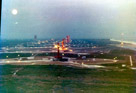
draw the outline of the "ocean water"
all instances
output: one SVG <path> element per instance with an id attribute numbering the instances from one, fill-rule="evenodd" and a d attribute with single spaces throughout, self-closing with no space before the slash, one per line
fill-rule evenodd
<path id="1" fill-rule="evenodd" d="M 126 43 L 127 44 L 132 44 L 132 46 L 126 46 L 125 44 L 124 48 L 128 48 L 134 50 L 136 50 L 136 45 L 135 47 L 136 43 L 136 39 L 129 38 L 127 39 L 72 39 L 70 45 L 69 43 L 70 47 L 86 47 L 101 46 L 105 46 L 111 44 L 118 44 L 122 42 Z M 24 40 L 1 40 L 1 45 L 0 43 L 1 47 L 1 52 L 3 48 L 18 47 L 53 47 L 53 44 L 57 42 L 61 42 L 61 40 L 59 39 L 52 40 L 50 39 L 44 39 L 35 41 L 31 39 L 28 39 Z M 37 43 L 41 42 L 40 43 L 40 44 Z"/>
<path id="2" fill-rule="evenodd" d="M 7 55 L 9 55 L 8 58 L 10 57 L 13 58 L 18 56 L 19 55 L 24 56 L 22 57 L 31 56 L 33 51 L 34 52 L 41 50 L 42 51 L 47 51 L 54 47 L 54 43 L 57 44 L 57 42 L 60 42 L 60 46 L 61 44 L 61 40 L 59 39 L 54 40 L 48 39 L 44 39 L 40 40 L 35 40 L 37 41 L 33 40 L 2 40 L 1 43 L 0 58 L 1 59 L 7 58 Z M 84 47 L 85 48 L 99 47 L 104 46 L 115 43 L 116 42 L 113 42 L 108 39 L 72 39 L 70 43 L 65 45 L 67 46 L 65 47 L 70 47 L 79 49 Z M 12 55 L 13 54 L 15 55 Z"/>
<path id="3" fill-rule="evenodd" d="M 36 41 L 28 39 L 29 40 L 1 40 L 1 47 L 13 47 L 18 46 L 29 47 L 33 47 L 29 45 L 32 45 L 38 47 L 44 46 L 42 47 L 46 46 L 50 44 L 51 45 L 52 43 L 52 45 L 57 42 L 61 42 L 61 40 L 59 39 L 54 40 L 46 39 L 38 40 Z M 96 45 L 97 46 L 104 46 L 108 44 L 109 44 L 113 43 L 109 40 L 111 39 L 72 39 L 70 44 L 72 48 L 73 47 L 75 46 L 73 45 L 77 46 L 78 45 L 82 47 L 91 47 Z M 41 44 L 38 44 L 39 43 Z"/>

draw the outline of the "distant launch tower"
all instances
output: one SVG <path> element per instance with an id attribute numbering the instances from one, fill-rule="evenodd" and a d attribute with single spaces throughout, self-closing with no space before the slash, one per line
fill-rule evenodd
<path id="1" fill-rule="evenodd" d="M 121 40 L 121 47 L 125 46 L 124 45 L 123 39 L 124 33 L 121 33 L 122 38 L 121 36 L 122 39 Z"/>
<path id="2" fill-rule="evenodd" d="M 37 38 L 37 35 L 34 35 L 34 39 L 36 42 Z"/>
<path id="3" fill-rule="evenodd" d="M 66 43 L 70 43 L 70 36 L 68 36 L 70 35 L 66 36 Z"/>

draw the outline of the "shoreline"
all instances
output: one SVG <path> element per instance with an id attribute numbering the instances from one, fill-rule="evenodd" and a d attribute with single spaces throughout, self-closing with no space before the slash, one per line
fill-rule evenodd
<path id="1" fill-rule="evenodd" d="M 129 44 L 136 45 L 136 42 L 132 41 L 119 40 L 114 39 L 110 39 L 110 41 L 120 42 L 121 43 L 122 42 L 126 44 Z"/>
<path id="2" fill-rule="evenodd" d="M 126 41 L 120 40 L 110 39 L 110 41 L 119 42 L 119 43 L 123 42 L 124 44 L 123 45 L 119 44 L 115 44 L 115 46 L 124 48 L 125 49 L 129 49 L 135 51 L 136 51 L 136 42 L 130 41 Z"/>

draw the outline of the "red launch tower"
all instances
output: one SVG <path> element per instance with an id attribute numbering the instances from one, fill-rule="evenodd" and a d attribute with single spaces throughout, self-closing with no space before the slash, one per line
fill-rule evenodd
<path id="1" fill-rule="evenodd" d="M 66 36 L 66 42 L 69 43 L 70 43 L 70 36 L 68 36 L 70 35 Z"/>
<path id="2" fill-rule="evenodd" d="M 61 59 L 60 53 L 59 49 L 60 51 L 59 47 L 60 49 L 60 44 L 58 42 L 57 47 L 58 51 L 57 49 L 58 53 L 57 51 L 57 56 L 54 57 L 59 59 L 60 57 Z"/>

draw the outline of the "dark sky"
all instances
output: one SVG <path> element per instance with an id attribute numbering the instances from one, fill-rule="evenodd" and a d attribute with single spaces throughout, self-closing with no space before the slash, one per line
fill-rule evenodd
<path id="1" fill-rule="evenodd" d="M 37 35 L 39 39 L 40 38 L 62 38 L 66 36 L 66 35 L 70 35 L 72 39 L 73 38 L 121 38 L 121 33 L 124 33 L 124 38 L 130 38 L 128 37 L 134 38 L 136 34 L 136 0 L 3 0 L 2 15 L 2 38 L 7 39 L 30 39 L 34 37 L 34 35 Z"/>

